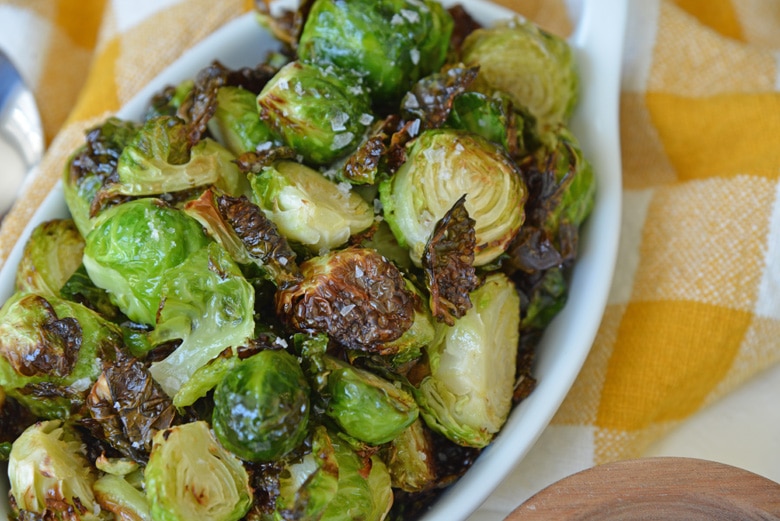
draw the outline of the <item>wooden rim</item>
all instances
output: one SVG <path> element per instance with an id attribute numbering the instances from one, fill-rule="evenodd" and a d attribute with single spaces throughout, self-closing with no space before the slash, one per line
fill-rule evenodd
<path id="1" fill-rule="evenodd" d="M 692 458 L 662 457 L 622 461 L 596 466 L 565 478 L 542 490 L 514 510 L 504 521 L 629 521 L 655 520 L 722 521 L 780 520 L 780 484 L 746 470 L 720 463 Z"/>

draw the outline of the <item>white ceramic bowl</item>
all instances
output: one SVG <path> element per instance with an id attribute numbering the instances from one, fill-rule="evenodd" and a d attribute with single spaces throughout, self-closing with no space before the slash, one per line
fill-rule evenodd
<path id="1" fill-rule="evenodd" d="M 532 446 L 551 419 L 577 376 L 594 340 L 606 303 L 616 257 L 620 224 L 621 189 L 618 121 L 619 69 L 626 12 L 626 0 L 583 0 L 579 21 L 570 42 L 576 54 L 581 80 L 581 99 L 571 125 L 595 171 L 598 184 L 595 207 L 585 226 L 580 243 L 580 255 L 573 273 L 568 303 L 543 335 L 534 372 L 539 384 L 534 392 L 513 411 L 502 431 L 463 477 L 444 494 L 424 517 L 424 521 L 456 521 L 465 519 L 478 508 Z M 165 86 L 191 77 L 216 58 L 229 67 L 255 66 L 275 44 L 271 36 L 258 27 L 252 15 L 248 14 L 229 23 L 195 46 L 153 80 L 119 111 L 118 117 L 140 120 L 151 96 Z M 15 273 L 25 242 L 34 227 L 43 221 L 69 215 L 64 201 L 61 184 L 57 184 L 34 215 L 0 272 L 0 303 L 13 294 Z M 513 16 L 513 12 L 482 0 L 459 0 L 469 13 L 484 25 Z M 4 498 L 0 505 L 0 516 L 8 515 L 8 506 Z M 0 483 L 0 498 L 6 497 L 8 483 Z M 446 5 L 456 4 L 455 0 L 441 0 Z M 293 0 L 283 0 L 279 5 L 291 5 Z"/>

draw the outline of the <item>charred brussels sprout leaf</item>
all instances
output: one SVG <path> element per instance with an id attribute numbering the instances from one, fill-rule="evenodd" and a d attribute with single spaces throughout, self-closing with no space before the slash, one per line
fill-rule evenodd
<path id="1" fill-rule="evenodd" d="M 267 218 L 261 209 L 245 197 L 237 198 L 217 194 L 212 190 L 207 190 L 197 199 L 185 205 L 185 212 L 200 222 L 211 236 L 225 248 L 234 260 L 240 264 L 255 264 L 267 274 L 269 279 L 279 286 L 299 279 L 300 275 L 295 259 L 296 255 L 290 247 L 284 236 L 280 234 L 274 222 Z"/>
<path id="2" fill-rule="evenodd" d="M 17 293 L 5 303 L 0 313 L 0 387 L 39 416 L 48 418 L 65 416 L 83 406 L 86 393 L 101 371 L 99 359 L 109 359 L 116 348 L 122 345 L 122 334 L 118 327 L 106 321 L 96 313 L 80 305 L 56 297 Z"/>
<path id="3" fill-rule="evenodd" d="M 69 210 L 81 234 L 86 237 L 92 227 L 91 223 L 93 202 L 101 188 L 115 178 L 118 159 L 124 149 L 133 139 L 140 127 L 137 123 L 125 121 L 112 117 L 87 132 L 85 145 L 78 149 L 67 164 L 63 174 L 63 187 L 64 197 Z"/>
<path id="4" fill-rule="evenodd" d="M 255 200 L 269 219 L 275 223 L 281 233 L 289 240 L 303 245 L 316 253 L 336 248 L 346 244 L 350 236 L 368 228 L 375 222 L 373 208 L 355 192 L 351 191 L 348 183 L 338 185 L 311 168 L 291 161 L 280 161 L 250 179 Z"/>
<path id="5" fill-rule="evenodd" d="M 161 298 L 160 287 L 162 276 L 168 269 L 179 265 L 193 252 L 205 246 L 208 240 L 197 221 L 157 199 L 148 198 L 128 202 L 111 208 L 101 215 L 93 230 L 87 237 L 83 261 L 89 275 L 97 286 L 108 291 L 112 300 L 128 318 L 136 322 L 154 326 Z"/>
<path id="6" fill-rule="evenodd" d="M 348 435 L 370 444 L 377 445 L 389 442 L 416 420 L 419 412 L 413 397 L 399 386 L 369 371 L 351 365 L 329 356 L 324 356 L 325 368 L 328 372 L 327 403 L 326 414 L 332 418 Z"/>
<path id="7" fill-rule="evenodd" d="M 59 295 L 61 289 L 81 264 L 81 259 L 85 243 L 73 220 L 67 219 L 58 219 L 42 223 L 35 228 L 27 242 L 16 273 L 16 291 L 38 293 L 44 295 Z"/>
<path id="8" fill-rule="evenodd" d="M 181 340 L 181 344 L 163 360 L 152 364 L 149 371 L 169 396 L 174 397 L 181 387 L 195 371 L 228 347 L 244 345 L 254 333 L 254 289 L 245 278 L 237 265 L 222 247 L 215 242 L 193 253 L 182 263 L 162 276 L 160 286 L 161 303 L 158 311 L 155 329 L 149 334 L 152 345 L 160 345 L 173 340 Z"/>
<path id="9" fill-rule="evenodd" d="M 495 272 L 487 276 L 483 285 L 472 293 L 471 297 L 474 307 L 452 326 L 439 325 L 437 337 L 427 350 L 431 374 L 423 378 L 417 389 L 416 396 L 423 418 L 430 427 L 460 445 L 475 447 L 483 447 L 489 444 L 503 425 L 511 409 L 519 335 L 520 303 L 515 287 L 506 276 Z"/>
<path id="10" fill-rule="evenodd" d="M 441 73 L 435 73 L 420 80 L 413 87 L 405 96 L 401 105 L 406 119 L 420 119 L 426 129 L 439 128 L 445 123 L 452 109 L 454 100 L 461 94 L 465 92 L 477 76 L 478 67 L 452 67 Z"/>
<path id="11" fill-rule="evenodd" d="M 151 506 L 152 519 L 156 521 L 186 521 L 200 519 L 208 519 L 216 521 L 237 521 L 243 517 L 251 506 L 252 491 L 249 485 L 249 477 L 240 460 L 221 446 L 214 437 L 205 421 L 198 421 L 159 431 L 155 436 L 150 459 L 145 471 L 145 490 Z"/>
<path id="12" fill-rule="evenodd" d="M 478 286 L 479 281 L 473 264 L 476 241 L 473 221 L 465 210 L 465 196 L 458 200 L 455 204 L 436 225 L 432 235 L 426 246 L 422 261 L 430 294 L 431 310 L 434 317 L 452 326 L 455 319 L 463 316 L 472 305 L 468 294 Z"/>
<path id="13" fill-rule="evenodd" d="M 285 144 L 291 147 L 304 158 L 305 162 L 315 165 L 324 165 L 350 153 L 356 148 L 372 119 L 367 97 L 356 84 L 360 79 L 296 61 L 284 66 L 265 87 L 257 97 L 257 102 L 260 118 L 269 125 Z"/>
<path id="14" fill-rule="evenodd" d="M 523 206 L 527 197 L 527 191 L 518 167 L 499 146 L 477 135 L 449 129 L 427 130 L 413 141 L 406 161 L 394 176 L 380 185 L 380 197 L 387 221 L 400 244 L 409 248 L 412 261 L 420 267 L 423 252 L 437 222 L 450 210 L 457 200 L 465 194 L 468 214 L 475 222 L 476 243 L 474 265 L 480 266 L 490 263 L 503 253 L 522 225 L 525 216 Z"/>
<path id="15" fill-rule="evenodd" d="M 83 451 L 83 443 L 74 429 L 60 420 L 49 420 L 32 425 L 14 442 L 9 459 L 8 472 L 11 486 L 10 493 L 19 519 L 27 519 L 30 514 L 36 519 L 97 521 L 102 519 L 92 488 L 96 477 Z"/>
<path id="16" fill-rule="evenodd" d="M 415 294 L 407 288 L 407 284 L 398 268 L 374 251 L 369 249 L 349 248 L 313 258 L 300 265 L 304 281 L 279 290 L 276 295 L 276 305 L 279 316 L 295 330 L 306 333 L 325 333 L 350 348 L 382 353 L 385 344 L 398 339 L 412 326 L 415 316 Z"/>
<path id="17" fill-rule="evenodd" d="M 309 387 L 302 370 L 295 357 L 283 350 L 265 350 L 242 361 L 228 373 L 215 390 L 214 399 L 213 426 L 217 437 L 223 445 L 243 459 L 258 462 L 271 461 L 282 457 L 294 449 L 302 442 L 308 431 L 309 406 Z"/>
<path id="18" fill-rule="evenodd" d="M 464 42 L 461 51 L 461 60 L 468 65 L 478 65 L 480 70 L 477 80 L 478 89 L 490 94 L 496 91 L 506 92 L 517 107 L 526 107 L 535 118 L 542 130 L 551 130 L 567 122 L 577 101 L 578 79 L 572 51 L 565 40 L 545 31 L 530 21 L 517 19 L 489 28 L 478 29 L 470 34 Z"/>
<path id="19" fill-rule="evenodd" d="M 307 63 L 328 64 L 344 70 L 355 71 L 362 76 L 375 102 L 390 104 L 396 102 L 418 79 L 439 69 L 446 59 L 453 22 L 447 11 L 437 2 L 430 0 L 361 0 L 346 2 L 335 0 L 316 0 L 312 6 L 300 37 L 298 51 L 301 60 Z"/>
<path id="20" fill-rule="evenodd" d="M 99 439 L 105 440 L 122 454 L 140 463 L 145 463 L 152 447 L 152 438 L 157 431 L 168 428 L 179 419 L 178 415 L 169 398 L 150 376 L 143 362 L 119 352 L 115 363 L 107 364 L 87 397 L 87 407 L 91 417 L 82 419 L 82 423 Z"/>

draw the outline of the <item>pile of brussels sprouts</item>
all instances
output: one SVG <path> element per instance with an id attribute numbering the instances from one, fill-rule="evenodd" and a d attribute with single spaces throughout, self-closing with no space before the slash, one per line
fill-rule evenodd
<path id="1" fill-rule="evenodd" d="M 8 462 L 11 510 L 18 519 L 151 520 L 412 519 L 463 473 L 501 429 L 512 407 L 532 390 L 531 362 L 538 336 L 564 304 L 580 226 L 594 204 L 594 176 L 567 124 L 577 98 L 577 75 L 567 42 L 519 19 L 483 29 L 459 6 L 447 10 L 433 0 L 315 0 L 275 17 L 259 7 L 256 16 L 282 43 L 262 64 L 233 71 L 215 61 L 194 78 L 162 90 L 151 101 L 144 122 L 109 119 L 91 129 L 64 169 L 63 188 L 72 218 L 42 223 L 31 235 L 18 270 L 15 293 L 0 309 L 0 455 Z"/>

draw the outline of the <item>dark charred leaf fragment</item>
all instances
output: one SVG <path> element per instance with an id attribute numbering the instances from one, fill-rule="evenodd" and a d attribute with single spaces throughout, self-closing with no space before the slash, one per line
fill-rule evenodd
<path id="1" fill-rule="evenodd" d="M 236 163 L 240 170 L 245 173 L 251 173 L 258 174 L 266 167 L 271 166 L 276 160 L 293 159 L 296 157 L 296 152 L 292 148 L 285 146 L 271 147 L 266 150 L 245 152 L 237 158 Z"/>
<path id="2" fill-rule="evenodd" d="M 459 65 L 431 75 L 424 78 L 417 82 L 402 100 L 402 109 L 405 120 L 420 119 L 425 129 L 439 128 L 444 124 L 448 117 L 455 97 L 466 91 L 476 78 L 479 67 L 467 67 Z"/>
<path id="3" fill-rule="evenodd" d="M 465 207 L 465 194 L 453 206 L 436 224 L 424 251 L 422 261 L 430 296 L 431 312 L 436 319 L 449 325 L 453 325 L 456 318 L 462 317 L 472 306 L 469 294 L 478 287 L 479 281 L 473 263 L 476 243 L 475 222 L 469 215 Z"/>

